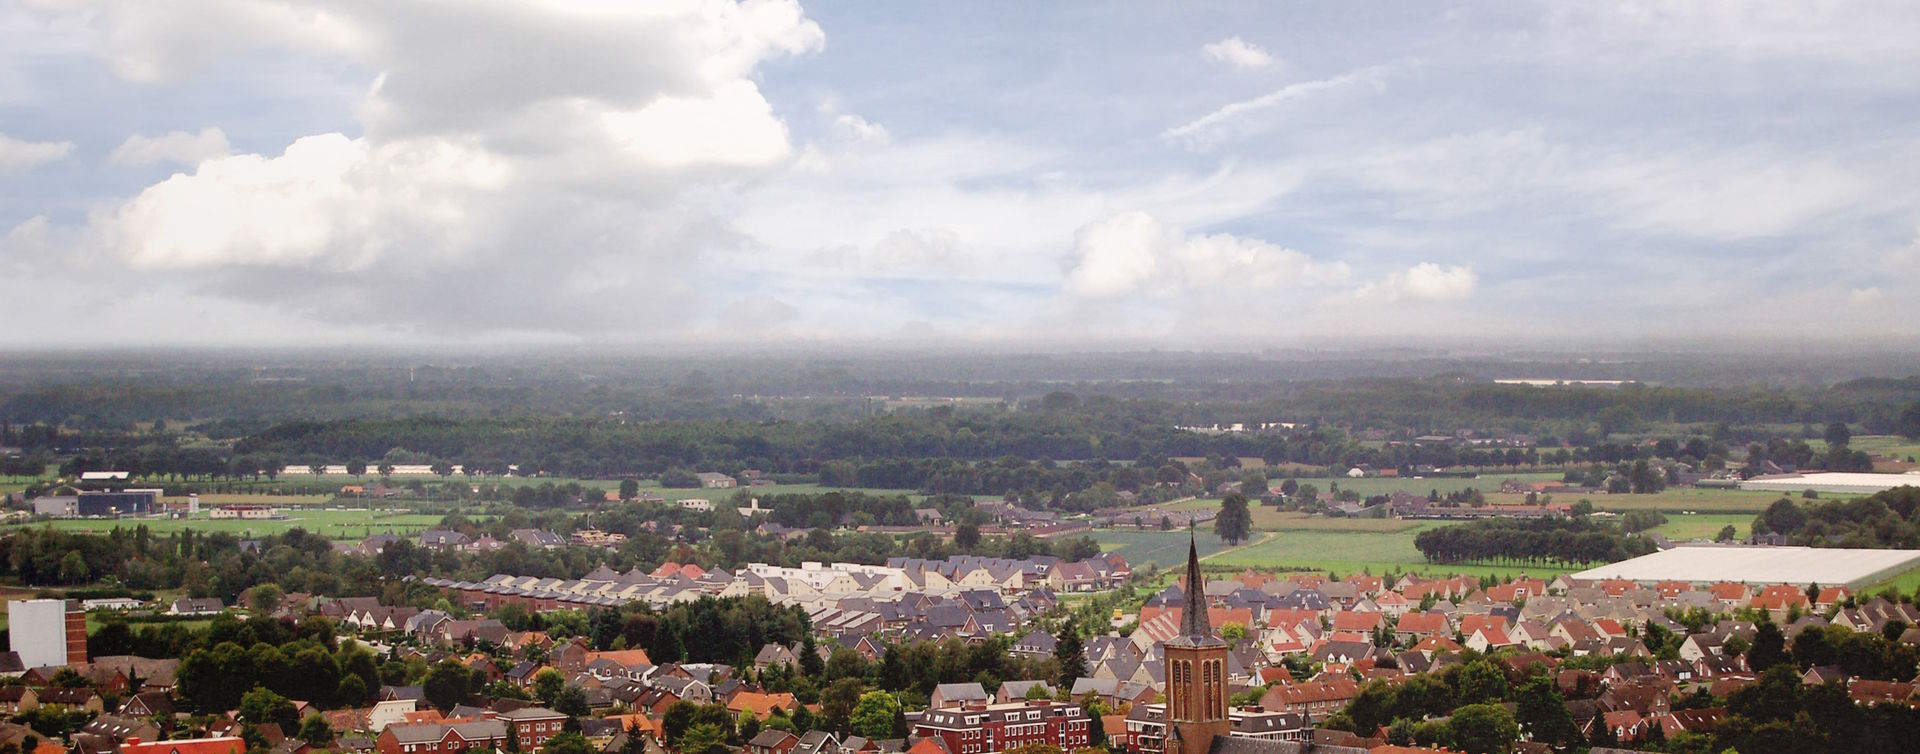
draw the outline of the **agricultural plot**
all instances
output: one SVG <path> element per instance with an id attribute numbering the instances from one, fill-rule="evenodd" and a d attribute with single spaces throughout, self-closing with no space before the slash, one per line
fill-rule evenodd
<path id="1" fill-rule="evenodd" d="M 64 531 L 106 533 L 116 527 L 130 529 L 143 525 L 156 534 L 167 535 L 180 531 L 223 532 L 242 537 L 255 537 L 282 533 L 296 527 L 336 540 L 357 540 L 376 533 L 413 534 L 436 526 L 442 517 L 434 514 L 396 513 L 361 510 L 299 509 L 290 507 L 287 518 L 265 520 L 211 519 L 202 514 L 199 518 L 183 519 L 67 519 L 21 524 L 14 527 L 43 527 Z"/>
<path id="2" fill-rule="evenodd" d="M 1450 574 L 1512 576 L 1524 574 L 1544 576 L 1575 570 L 1568 567 L 1465 564 L 1440 566 L 1428 563 L 1413 544 L 1414 538 L 1427 524 L 1395 532 L 1280 531 L 1260 535 L 1252 544 L 1227 551 L 1206 560 L 1206 565 L 1215 566 L 1313 570 L 1334 572 L 1343 575 L 1361 571 L 1382 574 L 1393 571 L 1425 573 L 1435 575 Z"/>
<path id="3" fill-rule="evenodd" d="M 1748 537 L 1754 516 L 1749 514 L 1696 513 L 1692 514 L 1667 513 L 1668 522 L 1655 529 L 1656 533 L 1675 541 L 1698 540 L 1713 540 L 1725 526 L 1734 526 L 1737 537 Z"/>
<path id="4" fill-rule="evenodd" d="M 1655 510 L 1670 513 L 1686 512 L 1709 513 L 1758 513 L 1781 497 L 1781 493 L 1708 488 L 1670 488 L 1661 492 L 1652 494 L 1596 494 L 1582 495 L 1564 494 L 1552 496 L 1555 503 L 1572 503 L 1582 498 L 1591 501 L 1597 510 L 1620 512 L 1632 510 Z M 1491 493 L 1486 496 L 1490 504 L 1524 504 L 1524 495 L 1515 494 Z"/>
<path id="5" fill-rule="evenodd" d="M 1103 551 L 1118 553 L 1137 569 L 1148 563 L 1158 564 L 1163 569 L 1177 566 L 1185 562 L 1188 550 L 1189 534 L 1185 530 L 1161 531 L 1099 530 L 1092 535 Z M 1195 542 L 1202 558 L 1208 558 L 1226 549 L 1227 545 L 1209 530 L 1195 531 Z"/>

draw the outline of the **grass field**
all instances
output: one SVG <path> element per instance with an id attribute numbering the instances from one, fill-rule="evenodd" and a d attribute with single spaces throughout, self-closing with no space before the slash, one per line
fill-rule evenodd
<path id="1" fill-rule="evenodd" d="M 1532 567 L 1474 564 L 1439 566 L 1428 564 L 1412 543 L 1418 530 L 1432 524 L 1419 524 L 1400 532 L 1381 532 L 1290 530 L 1259 533 L 1252 542 L 1238 547 L 1227 547 L 1209 531 L 1200 532 L 1198 542 L 1204 567 L 1235 570 L 1245 568 L 1329 571 L 1343 575 L 1361 571 L 1382 574 L 1395 571 L 1479 576 L 1549 575 L 1577 570 L 1573 568 Z M 1119 553 L 1135 564 L 1154 562 L 1165 568 L 1177 566 L 1186 554 L 1187 534 L 1183 531 L 1132 531 L 1102 530 L 1093 534 L 1105 550 Z"/>
<path id="2" fill-rule="evenodd" d="M 1723 527 L 1730 525 L 1735 527 L 1738 537 L 1748 536 L 1754 518 L 1752 514 L 1701 513 L 1689 514 L 1667 513 L 1668 523 L 1656 528 L 1656 532 L 1673 540 L 1713 539 Z"/>
<path id="3" fill-rule="evenodd" d="M 1780 493 L 1772 492 L 1703 488 L 1670 488 L 1661 492 L 1652 494 L 1602 494 L 1580 495 L 1564 494 L 1552 496 L 1555 503 L 1573 503 L 1580 499 L 1590 500 L 1597 510 L 1621 512 L 1629 510 L 1657 510 L 1670 513 L 1689 511 L 1704 513 L 1758 513 L 1780 497 Z M 1491 493 L 1486 496 L 1490 504 L 1521 504 L 1525 502 L 1524 496 L 1519 494 Z"/>
<path id="4" fill-rule="evenodd" d="M 1484 492 L 1498 489 L 1502 481 L 1511 479 L 1529 482 L 1558 481 L 1563 477 L 1560 473 L 1503 473 L 1493 472 L 1474 478 L 1445 477 L 1429 478 L 1413 477 L 1303 478 L 1297 480 L 1302 484 L 1311 484 L 1323 492 L 1330 491 L 1335 484 L 1341 490 L 1351 490 L 1365 497 L 1389 494 L 1397 491 L 1423 495 L 1436 491 L 1443 495 L 1470 488 Z"/>
<path id="5" fill-rule="evenodd" d="M 1895 589 L 1902 594 L 1915 594 L 1920 591 L 1920 568 L 1915 568 L 1881 583 L 1872 586 L 1862 592 L 1864 594 L 1878 592 L 1890 587 Z"/>
<path id="6" fill-rule="evenodd" d="M 1104 551 L 1118 553 L 1137 569 L 1148 563 L 1156 563 L 1164 569 L 1184 563 L 1187 555 L 1188 536 L 1185 530 L 1163 531 L 1099 530 L 1092 535 Z M 1195 531 L 1198 552 L 1205 558 L 1226 549 L 1226 544 L 1210 531 Z"/>
<path id="7" fill-rule="evenodd" d="M 198 532 L 225 532 L 244 537 L 253 537 L 282 533 L 296 526 L 332 539 L 357 540 L 374 533 L 410 534 L 431 528 L 440 521 L 441 516 L 429 514 L 290 508 L 286 519 L 262 520 L 211 519 L 204 517 L 187 519 L 64 519 L 17 525 L 9 528 L 44 527 L 65 531 L 95 532 L 104 533 L 116 527 L 129 529 L 145 524 L 153 532 L 163 535 L 189 529 Z"/>

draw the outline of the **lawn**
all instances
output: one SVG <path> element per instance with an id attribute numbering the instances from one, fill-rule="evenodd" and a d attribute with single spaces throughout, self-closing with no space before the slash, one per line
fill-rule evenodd
<path id="1" fill-rule="evenodd" d="M 413 534 L 437 525 L 442 516 L 430 514 L 396 513 L 382 511 L 291 508 L 286 519 L 263 520 L 211 519 L 203 512 L 200 517 L 188 519 L 63 519 L 16 525 L 10 528 L 45 527 L 59 530 L 104 533 L 116 527 L 129 529 L 145 524 L 153 533 L 165 535 L 184 530 L 200 532 L 227 532 L 244 538 L 282 533 L 296 526 L 332 539 L 358 540 L 375 533 Z"/>

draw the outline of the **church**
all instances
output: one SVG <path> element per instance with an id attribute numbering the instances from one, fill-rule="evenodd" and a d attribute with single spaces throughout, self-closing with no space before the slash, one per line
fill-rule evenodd
<path id="1" fill-rule="evenodd" d="M 1306 752 L 1330 754 L 1365 754 L 1368 749 L 1342 746 L 1316 745 L 1309 734 L 1304 740 L 1278 740 L 1247 735 L 1252 731 L 1236 731 L 1235 711 L 1228 705 L 1227 659 L 1228 645 L 1212 632 L 1195 542 L 1190 538 L 1181 634 L 1165 642 L 1165 737 L 1162 754 L 1300 754 Z"/>

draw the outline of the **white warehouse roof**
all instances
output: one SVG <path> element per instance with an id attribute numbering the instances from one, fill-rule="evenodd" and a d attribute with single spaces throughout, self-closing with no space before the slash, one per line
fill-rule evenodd
<path id="1" fill-rule="evenodd" d="M 1920 486 L 1920 473 L 1897 474 L 1850 472 L 1818 472 L 1805 474 L 1781 475 L 1758 477 L 1741 482 L 1740 489 L 1765 491 L 1798 492 L 1808 489 L 1824 492 L 1845 493 L 1874 493 L 1901 486 Z"/>
<path id="2" fill-rule="evenodd" d="M 1642 583 L 1667 580 L 1703 583 L 1725 581 L 1761 584 L 1773 583 L 1839 585 L 1866 587 L 1920 565 L 1920 550 L 1845 549 L 1837 548 L 1709 546 L 1683 546 L 1572 574 L 1574 579 L 1626 579 Z"/>

